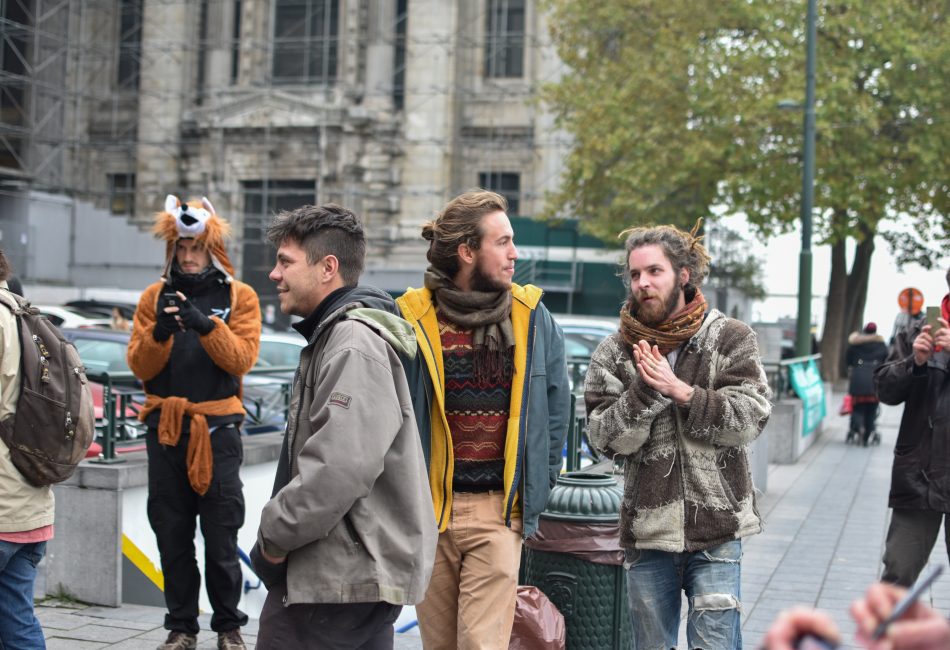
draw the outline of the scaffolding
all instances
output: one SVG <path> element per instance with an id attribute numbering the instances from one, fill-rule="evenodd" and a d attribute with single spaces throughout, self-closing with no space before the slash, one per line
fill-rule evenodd
<path id="1" fill-rule="evenodd" d="M 455 107 L 454 128 L 428 136 L 425 143 L 439 147 L 444 157 L 462 165 L 475 154 L 481 167 L 474 171 L 456 171 L 444 193 L 475 184 L 478 173 L 493 175 L 511 171 L 493 166 L 492 158 L 517 147 L 530 157 L 546 146 L 565 147 L 564 137 L 552 132 L 548 141 L 538 137 L 535 95 L 538 86 L 551 78 L 525 76 L 538 48 L 549 46 L 547 39 L 525 27 L 525 14 L 535 8 L 524 0 L 486 0 L 476 3 L 451 3 L 458 15 L 453 31 L 408 29 L 412 0 L 388 2 L 361 0 L 300 0 L 259 3 L 225 0 L 0 0 L 0 179 L 26 181 L 31 188 L 91 198 L 101 204 L 126 189 L 130 179 L 116 179 L 113 186 L 89 176 L 102 170 L 90 161 L 106 158 L 132 175 L 149 151 L 179 158 L 206 144 L 187 117 L 226 106 L 227 100 L 265 94 L 283 100 L 289 95 L 310 101 L 287 103 L 288 110 L 306 110 L 320 104 L 348 109 L 369 106 L 389 111 L 399 140 L 402 117 L 435 99 Z M 450 55 L 458 72 L 447 84 L 428 83 L 424 75 L 407 79 L 406 71 L 442 54 Z M 526 117 L 513 126 L 501 113 L 487 110 L 488 118 L 465 118 L 470 106 L 513 105 Z M 387 75 L 371 69 L 365 51 L 368 34 L 379 46 L 390 50 Z M 262 148 L 279 152 L 295 131 L 264 126 Z M 145 109 L 156 104 L 176 108 L 185 118 L 169 129 L 167 115 Z M 519 189 L 522 202 L 540 197 L 545 188 L 526 183 Z M 410 195 L 419 190 L 396 185 L 390 193 Z M 370 78 L 377 83 L 356 87 L 355 78 Z M 208 170 L 208 177 L 226 177 L 222 170 Z M 262 17 L 275 23 L 270 29 L 261 29 Z M 168 178 L 166 184 L 177 184 L 188 179 Z M 291 7 L 278 16 L 276 5 Z M 364 188 L 349 189 L 358 195 L 368 193 Z M 339 135 L 323 130 L 322 138 Z M 238 188 L 220 188 L 230 195 Z"/>

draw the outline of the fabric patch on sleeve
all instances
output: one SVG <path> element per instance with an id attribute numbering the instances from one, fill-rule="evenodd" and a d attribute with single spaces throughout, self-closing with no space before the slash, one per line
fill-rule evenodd
<path id="1" fill-rule="evenodd" d="M 352 400 L 351 396 L 341 392 L 332 392 L 329 398 L 329 405 L 333 405 L 348 409 Z"/>

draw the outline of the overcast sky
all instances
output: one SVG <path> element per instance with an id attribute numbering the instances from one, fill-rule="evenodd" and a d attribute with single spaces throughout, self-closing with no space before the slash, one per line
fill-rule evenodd
<path id="1" fill-rule="evenodd" d="M 878 236 L 873 257 L 864 322 L 872 321 L 877 323 L 879 331 L 886 339 L 890 337 L 895 317 L 899 309 L 897 301 L 899 292 L 906 287 L 915 287 L 923 293 L 925 305 L 938 305 L 948 290 L 945 276 L 948 263 L 946 259 L 929 272 L 918 265 L 906 265 L 899 273 L 887 242 Z M 794 317 L 797 311 L 798 272 L 801 237 L 799 231 L 771 239 L 766 247 L 756 243 L 757 252 L 764 263 L 763 283 L 771 297 L 753 307 L 753 320 L 771 322 L 784 316 Z M 815 298 L 812 315 L 819 327 L 819 336 L 822 328 L 831 267 L 829 246 L 818 246 L 813 243 L 813 294 Z M 740 216 L 723 219 L 732 228 L 743 220 Z M 854 252 L 849 249 L 849 266 Z"/>

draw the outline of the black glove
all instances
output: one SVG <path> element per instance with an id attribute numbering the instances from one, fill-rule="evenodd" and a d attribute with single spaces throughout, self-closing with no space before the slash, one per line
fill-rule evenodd
<path id="1" fill-rule="evenodd" d="M 205 335 L 211 332 L 215 328 L 215 323 L 209 317 L 204 314 L 188 300 L 183 300 L 179 306 L 179 314 L 181 321 L 187 329 L 192 329 L 196 331 L 201 335 Z"/>
<path id="2" fill-rule="evenodd" d="M 153 337 L 155 341 L 160 343 L 165 341 L 169 338 L 176 332 L 180 330 L 180 326 L 174 314 L 166 313 L 160 308 L 156 317 L 156 322 L 153 331 Z"/>
<path id="3" fill-rule="evenodd" d="M 286 583 L 287 564 L 285 559 L 283 563 L 275 564 L 267 561 L 261 554 L 260 549 L 259 542 L 256 542 L 249 555 L 253 570 L 269 590 L 275 586 Z"/>

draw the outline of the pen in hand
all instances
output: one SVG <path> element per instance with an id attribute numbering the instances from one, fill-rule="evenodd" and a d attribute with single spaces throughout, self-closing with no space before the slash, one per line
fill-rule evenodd
<path id="1" fill-rule="evenodd" d="M 943 571 L 942 565 L 936 565 L 928 573 L 918 579 L 912 587 L 896 605 L 889 615 L 884 620 L 880 622 L 871 635 L 871 640 L 877 640 L 883 637 L 886 632 L 889 625 L 896 621 L 905 614 L 910 607 L 917 601 L 922 594 L 934 581 Z"/>

